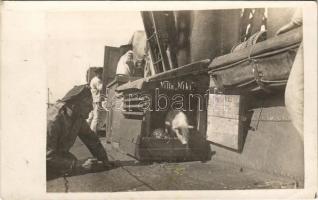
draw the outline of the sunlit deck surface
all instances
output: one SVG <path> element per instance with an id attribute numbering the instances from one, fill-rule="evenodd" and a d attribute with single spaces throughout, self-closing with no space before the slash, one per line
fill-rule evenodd
<path id="1" fill-rule="evenodd" d="M 110 160 L 120 160 L 120 166 L 111 170 L 64 178 L 63 177 L 50 180 L 47 183 L 47 192 L 110 192 L 133 191 L 150 191 L 173 190 L 221 190 L 244 189 L 282 189 L 304 187 L 291 178 L 266 173 L 251 169 L 238 167 L 232 164 L 213 159 L 207 162 L 199 162 L 201 161 L 172 163 L 165 162 L 161 163 L 142 163 L 137 161 L 133 158 L 111 148 L 111 144 L 106 144 L 105 138 L 101 138 L 103 144 L 108 152 Z M 91 156 L 86 147 L 78 139 L 70 151 L 76 155 L 78 159 L 83 159 Z"/>

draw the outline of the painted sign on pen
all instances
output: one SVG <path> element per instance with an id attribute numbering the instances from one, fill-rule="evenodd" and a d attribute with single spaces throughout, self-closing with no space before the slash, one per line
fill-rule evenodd
<path id="1" fill-rule="evenodd" d="M 173 83 L 174 82 L 168 81 L 161 81 L 160 84 L 161 88 L 169 90 L 192 90 L 193 88 L 194 83 L 193 82 L 183 81 L 177 81 Z"/>

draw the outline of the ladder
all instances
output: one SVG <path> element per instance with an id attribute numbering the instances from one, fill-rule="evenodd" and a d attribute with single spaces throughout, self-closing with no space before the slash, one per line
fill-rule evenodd
<path id="1" fill-rule="evenodd" d="M 175 50 L 176 44 L 175 46 L 176 38 L 176 32 L 174 16 L 173 11 L 142 11 L 141 14 L 143 21 L 147 38 L 148 43 L 150 47 L 151 58 L 153 63 L 154 71 L 156 74 L 170 70 L 177 67 L 177 62 Z"/>

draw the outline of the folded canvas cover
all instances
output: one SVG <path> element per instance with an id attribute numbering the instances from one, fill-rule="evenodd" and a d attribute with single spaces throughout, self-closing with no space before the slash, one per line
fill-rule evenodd
<path id="1" fill-rule="evenodd" d="M 301 28 L 299 28 L 286 33 L 255 44 L 241 50 L 215 58 L 209 66 L 209 73 L 212 79 L 215 88 L 224 92 L 239 91 L 253 91 L 262 89 L 266 91 L 277 88 L 281 88 L 285 86 L 298 48 L 302 40 L 302 32 Z"/>

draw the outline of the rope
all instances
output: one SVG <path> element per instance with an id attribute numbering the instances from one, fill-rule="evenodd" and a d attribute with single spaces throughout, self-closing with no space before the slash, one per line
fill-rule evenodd
<path id="1" fill-rule="evenodd" d="M 65 192 L 68 193 L 69 189 L 69 181 L 67 180 L 66 175 L 63 175 L 64 183 L 65 188 Z"/>

